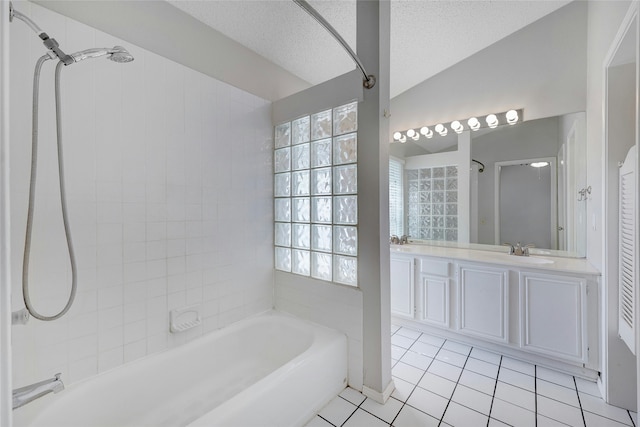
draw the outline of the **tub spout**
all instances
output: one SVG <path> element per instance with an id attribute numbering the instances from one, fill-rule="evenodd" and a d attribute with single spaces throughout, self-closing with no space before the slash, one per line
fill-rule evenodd
<path id="1" fill-rule="evenodd" d="M 54 378 L 46 380 L 26 386 L 13 390 L 12 396 L 13 398 L 13 409 L 15 409 L 25 405 L 51 392 L 58 393 L 64 389 L 64 384 L 60 378 L 62 374 L 58 373 Z"/>

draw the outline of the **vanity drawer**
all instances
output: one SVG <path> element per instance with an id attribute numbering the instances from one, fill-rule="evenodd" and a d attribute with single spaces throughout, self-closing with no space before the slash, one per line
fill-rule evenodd
<path id="1" fill-rule="evenodd" d="M 419 258 L 419 263 L 420 273 L 438 276 L 449 277 L 450 275 L 450 262 L 446 261 L 426 258 Z"/>

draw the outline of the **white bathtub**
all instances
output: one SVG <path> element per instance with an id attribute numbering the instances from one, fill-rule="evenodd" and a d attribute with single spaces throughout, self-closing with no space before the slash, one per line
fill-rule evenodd
<path id="1" fill-rule="evenodd" d="M 270 312 L 240 322 L 175 349 L 136 361 L 70 386 L 64 392 L 44 397 L 49 401 L 31 422 L 21 425 L 19 409 L 14 412 L 14 426 L 70 427 L 213 426 L 254 426 L 267 427 L 302 426 L 347 384 L 347 338 L 338 332 L 275 312 Z"/>

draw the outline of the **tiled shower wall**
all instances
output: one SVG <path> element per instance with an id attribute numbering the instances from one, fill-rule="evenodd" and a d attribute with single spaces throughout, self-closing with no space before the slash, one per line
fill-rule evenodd
<path id="1" fill-rule="evenodd" d="M 69 53 L 93 47 L 125 46 L 136 58 L 133 63 L 118 64 L 102 59 L 87 60 L 62 70 L 64 153 L 71 231 L 79 265 L 77 300 L 69 313 L 55 322 L 32 321 L 26 326 L 13 327 L 14 386 L 20 386 L 61 372 L 67 385 L 122 364 L 180 344 L 242 318 L 273 307 L 272 131 L 269 102 L 28 2 L 13 1 L 15 8 L 30 16 Z M 53 61 L 46 61 L 41 81 L 39 172 L 30 275 L 32 302 L 43 314 L 52 314 L 64 306 L 69 291 L 70 271 L 62 227 L 55 158 L 55 127 L 53 101 Z M 46 51 L 30 28 L 16 20 L 11 27 L 11 175 L 13 310 L 23 307 L 20 279 L 26 219 L 30 155 L 32 77 L 35 60 Z M 182 334 L 169 334 L 169 310 L 194 304 L 201 306 L 203 325 Z"/>

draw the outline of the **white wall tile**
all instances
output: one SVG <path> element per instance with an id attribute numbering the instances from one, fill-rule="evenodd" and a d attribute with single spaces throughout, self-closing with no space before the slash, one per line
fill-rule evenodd
<path id="1" fill-rule="evenodd" d="M 69 325 L 69 339 L 77 338 L 89 335 L 96 335 L 98 330 L 98 315 L 97 311 L 96 311 L 85 314 L 79 315 L 73 319 L 73 320 Z"/>
<path id="2" fill-rule="evenodd" d="M 65 382 L 71 383 L 76 382 L 97 374 L 98 373 L 97 368 L 98 363 L 96 356 L 72 362 L 69 365 L 68 375 L 65 379 Z"/>
<path id="3" fill-rule="evenodd" d="M 122 285 L 104 288 L 98 290 L 98 309 L 101 310 L 122 306 L 123 302 L 123 289 Z"/>
<path id="4" fill-rule="evenodd" d="M 123 363 L 123 348 L 122 346 L 100 353 L 98 360 L 98 372 L 103 372 L 116 367 Z"/>
<path id="5" fill-rule="evenodd" d="M 147 293 L 147 285 L 146 280 L 145 282 L 127 283 L 124 287 L 124 292 L 123 292 L 125 306 L 126 308 L 126 304 L 134 303 L 144 301 L 146 301 Z"/>
<path id="6" fill-rule="evenodd" d="M 149 335 L 147 339 L 147 354 L 152 354 L 166 349 L 168 344 L 168 335 L 164 333 L 160 333 L 162 334 Z"/>
<path id="7" fill-rule="evenodd" d="M 105 331 L 122 325 L 123 321 L 123 306 L 115 306 L 117 307 L 110 308 L 103 310 L 98 310 L 98 325 L 99 337 Z"/>
<path id="8" fill-rule="evenodd" d="M 124 323 L 125 325 L 146 319 L 146 301 L 139 301 L 130 303 L 125 302 L 124 309 Z"/>
<path id="9" fill-rule="evenodd" d="M 138 321 L 130 323 L 124 325 L 124 344 L 130 344 L 134 342 L 144 340 L 146 337 L 146 320 L 143 319 Z"/>
<path id="10" fill-rule="evenodd" d="M 98 342 L 98 349 L 101 354 L 113 349 L 123 346 L 123 328 L 120 326 L 101 331 L 99 335 Z"/>
<path id="11" fill-rule="evenodd" d="M 145 356 L 147 353 L 147 347 L 146 340 L 142 340 L 134 342 L 127 344 L 125 344 L 124 349 L 124 362 L 130 362 Z"/>
<path id="12" fill-rule="evenodd" d="M 138 203 L 123 203 L 122 209 L 123 211 L 123 219 L 125 223 L 134 223 L 132 222 L 140 223 L 146 221 L 146 207 L 145 203 L 136 202 Z"/>
<path id="13" fill-rule="evenodd" d="M 136 59 L 127 65 L 102 61 L 84 61 L 81 66 L 66 68 L 62 79 L 65 161 L 72 235 L 78 257 L 78 294 L 69 315 L 51 324 L 34 324 L 14 332 L 15 382 L 34 382 L 40 372 L 58 366 L 69 384 L 169 347 L 168 308 L 198 303 L 202 308 L 204 326 L 170 343 L 174 346 L 272 306 L 273 276 L 271 189 L 271 140 L 270 103 L 32 3 L 20 1 L 20 10 L 35 17 L 67 50 L 76 51 L 95 46 L 124 45 Z M 41 139 L 37 233 L 32 262 L 33 298 L 46 311 L 64 305 L 70 276 L 59 209 L 55 157 L 52 79 L 42 78 Z M 29 30 L 18 25 L 12 33 L 11 54 L 12 169 L 11 174 L 12 268 L 21 271 L 28 182 L 30 123 L 31 75 L 27 72 L 43 52 L 42 45 Z M 15 309 L 22 307 L 20 285 L 16 283 L 13 293 Z M 48 359 L 50 349 L 55 357 Z"/>

